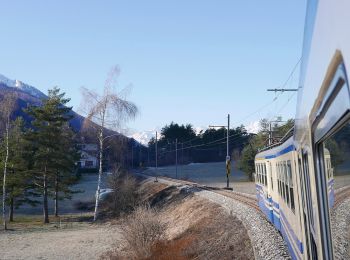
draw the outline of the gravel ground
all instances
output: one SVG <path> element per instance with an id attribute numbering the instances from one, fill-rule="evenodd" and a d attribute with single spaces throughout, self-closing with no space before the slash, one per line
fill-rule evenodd
<path id="1" fill-rule="evenodd" d="M 335 259 L 350 259 L 349 243 L 350 239 L 350 229 L 349 225 L 350 221 L 350 198 L 340 204 L 336 209 L 331 211 L 331 227 L 333 239 L 334 249 L 335 255 Z"/>
<path id="2" fill-rule="evenodd" d="M 230 214 L 235 215 L 243 224 L 247 230 L 249 236 L 254 250 L 255 258 L 259 260 L 266 259 L 291 259 L 286 245 L 281 236 L 275 228 L 262 216 L 254 209 L 233 199 L 224 196 L 216 193 L 180 184 L 179 189 L 185 189 L 189 192 L 193 192 L 197 195 L 220 205 Z M 169 185 L 178 185 L 177 183 L 159 178 L 159 182 Z"/>
<path id="3" fill-rule="evenodd" d="M 87 259 L 99 259 L 99 256 L 112 247 L 122 247 L 123 245 L 121 233 L 117 227 L 104 224 L 97 225 L 86 224 L 84 227 L 74 228 L 70 230 L 62 229 L 46 231 L 24 232 L 16 232 L 0 233 L 0 250 L 1 254 L 0 258 L 5 260 L 12 259 L 24 259 L 28 260 L 37 259 Z"/>

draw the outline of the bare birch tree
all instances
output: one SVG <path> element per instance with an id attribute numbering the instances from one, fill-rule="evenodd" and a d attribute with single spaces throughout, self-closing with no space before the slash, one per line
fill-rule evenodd
<path id="1" fill-rule="evenodd" d="M 97 219 L 99 211 L 99 201 L 102 175 L 103 171 L 104 149 L 104 144 L 106 139 L 119 134 L 105 135 L 106 128 L 115 130 L 120 127 L 121 123 L 134 118 L 138 112 L 137 106 L 133 103 L 126 100 L 127 89 L 123 89 L 121 92 L 117 92 L 115 88 L 116 84 L 116 80 L 119 74 L 119 68 L 114 66 L 108 76 L 104 86 L 102 95 L 92 90 L 86 88 L 82 88 L 83 102 L 83 109 L 85 110 L 86 116 L 84 127 L 88 129 L 94 128 L 96 132 L 99 145 L 99 167 L 94 216 L 94 222 Z"/>
<path id="2" fill-rule="evenodd" d="M 4 128 L 4 143 L 5 147 L 4 170 L 3 174 L 2 201 L 2 210 L 3 226 L 5 230 L 7 229 L 6 212 L 6 180 L 8 167 L 9 155 L 9 135 L 11 124 L 11 116 L 14 110 L 16 102 L 16 97 L 14 93 L 6 93 L 4 96 L 0 106 L 0 113 L 3 121 L 5 125 Z"/>

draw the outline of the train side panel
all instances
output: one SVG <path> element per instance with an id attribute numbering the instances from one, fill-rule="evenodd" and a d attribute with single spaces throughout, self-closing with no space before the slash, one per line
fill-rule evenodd
<path id="1" fill-rule="evenodd" d="M 267 180 L 265 184 L 264 178 L 259 177 L 256 184 L 257 190 L 257 196 L 260 207 L 268 219 L 281 233 L 288 246 L 290 252 L 293 259 L 304 259 L 304 251 L 302 237 L 302 228 L 300 214 L 299 186 L 297 181 L 298 175 L 298 171 L 295 160 L 297 156 L 293 145 L 292 138 L 289 141 L 279 147 L 274 148 L 261 153 L 256 156 L 256 167 L 257 172 L 261 169 L 260 165 L 265 163 L 267 170 Z"/>

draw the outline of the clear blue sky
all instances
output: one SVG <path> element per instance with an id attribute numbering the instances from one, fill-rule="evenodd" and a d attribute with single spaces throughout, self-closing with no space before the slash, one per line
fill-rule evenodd
<path id="1" fill-rule="evenodd" d="M 115 64 L 121 67 L 120 88 L 132 82 L 133 90 L 129 98 L 139 106 L 141 113 L 137 119 L 127 125 L 137 131 L 150 130 L 170 122 L 189 123 L 199 126 L 224 123 L 227 112 L 231 114 L 232 121 L 236 122 L 273 99 L 274 94 L 266 92 L 266 88 L 274 88 L 282 85 L 301 55 L 301 51 L 306 4 L 306 0 L 274 1 L 249 0 L 243 1 L 234 0 L 220 1 L 190 0 L 162 1 L 37 1 L 1 1 L 0 6 L 1 11 L 0 20 L 0 73 L 12 79 L 19 79 L 38 88 L 44 92 L 56 84 L 63 89 L 72 100 L 71 104 L 77 109 L 81 101 L 79 88 L 83 86 L 94 89 L 101 89 L 110 68 Z M 284 94 L 274 104 L 249 118 L 244 123 L 255 121 L 262 117 L 271 116 L 287 101 L 288 94 Z M 295 116 L 295 96 L 280 114 L 286 117 Z M 286 87 L 297 87 L 297 73 Z"/>

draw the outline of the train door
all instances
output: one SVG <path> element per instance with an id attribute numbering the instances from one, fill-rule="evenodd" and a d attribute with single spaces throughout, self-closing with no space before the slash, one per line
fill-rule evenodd
<path id="1" fill-rule="evenodd" d="M 300 157 L 298 160 L 299 167 L 301 188 L 302 208 L 302 219 L 304 226 L 305 245 L 304 252 L 306 255 L 306 259 L 318 259 L 317 253 L 317 249 L 315 241 L 314 222 L 314 218 L 312 208 L 311 193 L 310 180 L 309 167 L 308 154 L 303 152 L 302 156 L 302 160 Z"/>

